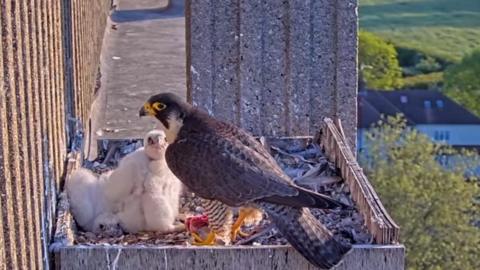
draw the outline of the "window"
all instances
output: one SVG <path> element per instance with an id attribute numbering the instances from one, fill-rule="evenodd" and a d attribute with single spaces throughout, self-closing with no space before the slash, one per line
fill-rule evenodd
<path id="1" fill-rule="evenodd" d="M 443 100 L 436 100 L 436 104 L 437 108 L 443 108 L 444 107 L 444 103 Z"/>
<path id="2" fill-rule="evenodd" d="M 448 131 L 435 131 L 434 134 L 434 139 L 435 141 L 439 141 L 448 142 L 450 139 L 450 132 Z"/>
<path id="3" fill-rule="evenodd" d="M 432 106 L 431 101 L 427 100 L 425 100 L 424 103 L 424 108 L 427 109 L 431 109 Z"/>

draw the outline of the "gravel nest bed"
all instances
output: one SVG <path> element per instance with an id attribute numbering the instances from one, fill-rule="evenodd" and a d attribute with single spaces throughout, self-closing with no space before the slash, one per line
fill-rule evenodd
<path id="1" fill-rule="evenodd" d="M 279 139 L 269 140 L 269 145 L 261 138 L 262 143 L 268 148 L 286 174 L 290 176 L 296 184 L 332 197 L 350 206 L 354 206 L 348 187 L 339 176 L 339 172 L 333 163 L 329 162 L 318 145 L 312 143 L 307 139 L 299 144 L 299 140 Z M 311 209 L 312 214 L 326 226 L 334 235 L 337 240 L 353 244 L 371 244 L 373 239 L 364 225 L 363 218 L 357 210 L 343 210 L 335 209 L 331 210 Z M 168 234 L 148 233 L 127 234 L 117 237 L 106 237 L 88 232 L 77 231 L 75 238 L 76 244 L 89 245 L 135 245 L 148 246 L 171 245 L 190 245 L 190 238 L 187 232 L 172 233 Z M 115 168 L 122 157 L 142 146 L 142 140 L 124 140 L 120 141 L 101 141 L 99 148 L 99 157 L 92 162 L 86 162 L 84 166 L 99 174 Z M 258 226 L 243 229 L 248 232 L 252 235 L 236 241 L 233 245 L 283 245 L 288 243 L 265 216 Z M 202 214 L 203 209 L 199 205 L 199 198 L 189 191 L 185 191 L 180 200 L 181 204 L 180 212 L 182 217 Z"/>

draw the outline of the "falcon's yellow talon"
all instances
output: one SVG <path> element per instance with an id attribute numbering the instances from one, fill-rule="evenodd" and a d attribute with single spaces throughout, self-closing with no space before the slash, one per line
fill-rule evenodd
<path id="1" fill-rule="evenodd" d="M 233 225 L 232 226 L 231 241 L 235 241 L 237 237 L 237 234 L 239 234 L 244 237 L 244 235 L 248 235 L 241 231 L 241 227 L 243 224 L 245 219 L 248 215 L 248 213 L 247 211 L 243 211 L 241 210 L 237 219 Z"/>
<path id="2" fill-rule="evenodd" d="M 194 238 L 195 241 L 191 244 L 198 246 L 214 245 L 216 241 L 216 234 L 214 231 L 210 231 L 206 238 L 207 239 L 201 239 L 201 238 L 198 234 L 191 232 L 193 233 L 191 233 Z"/>
<path id="3" fill-rule="evenodd" d="M 242 237 L 247 237 L 251 235 L 250 233 L 246 233 L 241 230 L 239 230 L 238 232 L 238 236 L 239 235 Z"/>
<path id="4" fill-rule="evenodd" d="M 248 233 L 243 232 L 240 228 L 239 226 L 238 228 L 234 229 L 232 229 L 231 237 L 231 241 L 235 241 L 236 240 L 238 235 L 240 235 L 240 236 L 245 238 L 246 237 L 250 236 L 250 234 Z"/>
<path id="5" fill-rule="evenodd" d="M 191 233 L 192 238 L 193 236 L 193 241 L 194 243 L 198 242 L 202 242 L 203 240 L 199 235 L 198 233 L 192 232 Z"/>

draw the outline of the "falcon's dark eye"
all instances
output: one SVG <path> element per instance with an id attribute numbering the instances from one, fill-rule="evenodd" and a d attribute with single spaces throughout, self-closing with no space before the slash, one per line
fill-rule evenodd
<path id="1" fill-rule="evenodd" d="M 103 230 L 101 231 L 105 230 L 105 225 L 101 224 L 99 226 L 100 230 Z"/>

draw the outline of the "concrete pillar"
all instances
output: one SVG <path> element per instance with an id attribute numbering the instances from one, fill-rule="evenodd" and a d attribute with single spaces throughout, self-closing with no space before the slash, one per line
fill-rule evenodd
<path id="1" fill-rule="evenodd" d="M 187 53 L 187 72 L 188 100 L 205 109 L 217 117 L 234 123 L 243 127 L 257 135 L 280 136 L 312 135 L 319 130 L 323 117 L 341 118 L 350 143 L 354 146 L 356 133 L 357 109 L 357 0 L 269 0 L 186 0 Z"/>

